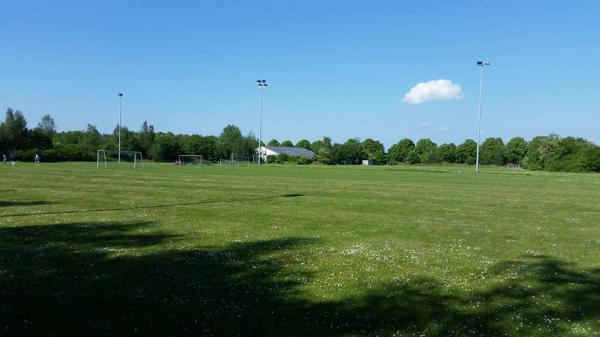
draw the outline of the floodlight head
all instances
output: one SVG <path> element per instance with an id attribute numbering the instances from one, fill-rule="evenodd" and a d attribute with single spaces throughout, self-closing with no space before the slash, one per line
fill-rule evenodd
<path id="1" fill-rule="evenodd" d="M 118 96 L 122 97 L 123 95 L 123 93 L 118 93 Z"/>
<path id="2" fill-rule="evenodd" d="M 259 87 L 262 88 L 268 86 L 266 83 L 266 80 L 258 80 L 255 82 L 257 82 Z"/>
<path id="3" fill-rule="evenodd" d="M 477 61 L 477 65 L 482 66 L 490 65 L 490 63 L 486 61 Z"/>

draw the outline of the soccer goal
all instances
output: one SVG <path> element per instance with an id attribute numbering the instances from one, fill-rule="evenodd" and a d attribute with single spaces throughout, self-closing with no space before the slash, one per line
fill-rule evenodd
<path id="1" fill-rule="evenodd" d="M 210 161 L 204 160 L 203 159 L 202 155 L 191 155 L 185 154 L 187 155 L 179 155 L 178 158 L 178 164 L 181 165 L 210 165 Z"/>
<path id="2" fill-rule="evenodd" d="M 248 166 L 258 164 L 258 158 L 260 158 L 256 155 L 248 156 L 239 155 L 235 153 L 232 153 L 229 159 L 220 159 L 220 165 L 225 166 Z"/>
<path id="3" fill-rule="evenodd" d="M 127 151 L 107 150 L 103 150 L 99 149 L 97 152 L 97 168 L 99 168 L 103 165 L 105 169 L 108 169 L 110 164 L 111 167 L 120 166 L 127 167 L 131 167 L 131 166 L 135 169 L 143 169 L 143 157 L 141 151 Z"/>

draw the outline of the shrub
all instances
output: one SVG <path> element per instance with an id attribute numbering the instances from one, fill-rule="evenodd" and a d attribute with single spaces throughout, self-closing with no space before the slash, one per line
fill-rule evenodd
<path id="1" fill-rule="evenodd" d="M 289 158 L 290 157 L 286 154 L 280 154 L 276 156 L 276 163 L 281 164 L 283 164 L 287 162 Z"/>
<path id="2" fill-rule="evenodd" d="M 309 158 L 303 155 L 302 155 L 297 158 L 297 163 L 300 165 L 307 165 L 312 163 L 312 160 Z"/>

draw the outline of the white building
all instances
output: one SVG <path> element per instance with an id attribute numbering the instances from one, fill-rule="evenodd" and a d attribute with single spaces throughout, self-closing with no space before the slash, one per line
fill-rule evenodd
<path id="1" fill-rule="evenodd" d="M 267 156 L 274 155 L 276 156 L 281 154 L 285 154 L 289 156 L 300 157 L 298 156 L 303 156 L 309 159 L 313 158 L 314 154 L 312 151 L 304 148 L 294 147 L 267 146 L 260 146 L 260 155 L 263 160 L 266 161 Z"/>

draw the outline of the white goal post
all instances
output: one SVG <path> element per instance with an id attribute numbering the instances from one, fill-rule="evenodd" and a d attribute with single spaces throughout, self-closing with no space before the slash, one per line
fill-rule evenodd
<path id="1" fill-rule="evenodd" d="M 209 161 L 205 160 L 203 160 L 203 156 L 201 155 L 183 154 L 185 155 L 179 155 L 178 158 L 178 165 L 184 165 L 188 164 L 199 165 L 209 165 L 210 163 Z"/>
<path id="2" fill-rule="evenodd" d="M 120 163 L 124 162 L 129 164 L 132 163 L 134 170 L 138 168 L 143 169 L 143 157 L 141 151 L 125 151 L 109 150 L 97 149 L 97 169 L 99 169 L 103 161 L 104 169 L 108 169 L 108 162 L 114 163 L 115 162 Z"/>
<path id="3" fill-rule="evenodd" d="M 220 165 L 223 166 L 248 166 L 253 165 L 258 163 L 258 160 L 259 156 L 257 155 L 247 156 L 243 155 L 239 155 L 235 153 L 232 153 L 229 159 L 220 159 Z"/>

